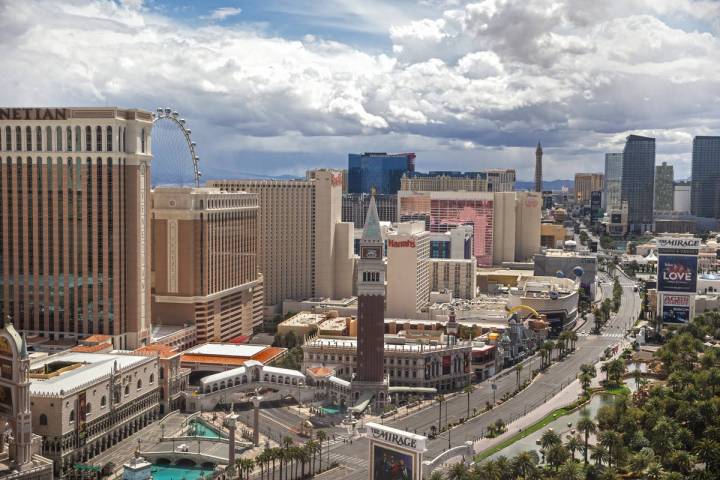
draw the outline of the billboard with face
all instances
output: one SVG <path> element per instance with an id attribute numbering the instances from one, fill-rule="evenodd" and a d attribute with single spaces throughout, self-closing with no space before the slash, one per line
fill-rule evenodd
<path id="1" fill-rule="evenodd" d="M 410 480 L 414 478 L 413 473 L 413 455 L 393 449 L 377 444 L 373 445 L 373 480 Z"/>
<path id="2" fill-rule="evenodd" d="M 697 257 L 686 255 L 661 255 L 658 260 L 658 291 L 663 292 L 674 292 L 695 293 L 697 286 Z"/>
<path id="3" fill-rule="evenodd" d="M 687 295 L 663 295 L 662 314 L 663 323 L 672 324 L 685 324 L 689 322 L 690 318 L 690 297 Z"/>

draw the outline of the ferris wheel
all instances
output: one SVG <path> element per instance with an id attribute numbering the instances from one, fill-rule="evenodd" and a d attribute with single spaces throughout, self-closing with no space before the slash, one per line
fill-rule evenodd
<path id="1" fill-rule="evenodd" d="M 178 112 L 169 108 L 159 107 L 153 115 L 152 149 L 153 153 L 152 170 L 152 187 L 163 185 L 168 186 L 188 186 L 199 187 L 201 174 L 199 167 L 199 158 L 196 153 L 196 144 L 191 138 L 191 130 L 187 127 L 185 119 L 180 117 Z"/>

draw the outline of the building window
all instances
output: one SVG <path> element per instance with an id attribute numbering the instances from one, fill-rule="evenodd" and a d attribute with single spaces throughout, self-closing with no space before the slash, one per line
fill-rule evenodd
<path id="1" fill-rule="evenodd" d="M 101 408 L 104 408 L 106 405 L 107 404 L 107 400 L 106 396 L 102 396 L 101 401 Z"/>
<path id="2" fill-rule="evenodd" d="M 42 127 L 38 126 L 37 125 L 35 134 L 36 136 L 36 150 L 38 151 L 42 151 Z"/>
<path id="3" fill-rule="evenodd" d="M 113 138 L 112 136 L 113 134 L 111 125 L 106 128 L 106 148 L 109 153 L 113 150 Z"/>
<path id="4" fill-rule="evenodd" d="M 90 403 L 88 402 L 85 407 L 85 412 L 86 414 L 90 414 L 92 410 L 92 407 Z"/>
<path id="5" fill-rule="evenodd" d="M 154 374 L 151 374 L 149 378 L 149 383 L 152 384 L 154 383 Z"/>
<path id="6" fill-rule="evenodd" d="M 73 408 L 70 412 L 69 419 L 70 423 L 74 422 L 75 420 L 75 412 Z"/>
<path id="7" fill-rule="evenodd" d="M 145 153 L 145 128 L 141 129 L 141 153 Z"/>
<path id="8" fill-rule="evenodd" d="M 85 141 L 86 151 L 88 152 L 92 151 L 92 130 L 90 126 L 86 126 L 85 131 Z"/>
<path id="9" fill-rule="evenodd" d="M 75 131 L 75 151 L 80 151 L 81 149 L 81 128 L 78 126 L 76 126 Z"/>
<path id="10" fill-rule="evenodd" d="M 160 379 L 164 379 L 164 367 L 161 367 L 159 371 L 159 373 Z"/>
<path id="11" fill-rule="evenodd" d="M 15 144 L 15 148 L 18 152 L 22 150 L 22 132 L 21 127 L 17 126 L 16 125 L 15 132 L 15 137 L 16 135 Z"/>
<path id="12" fill-rule="evenodd" d="M 72 151 L 72 131 L 71 127 L 67 127 L 66 130 L 66 134 L 67 140 L 66 138 L 67 143 L 66 148 L 67 151 Z"/>
<path id="13" fill-rule="evenodd" d="M 46 126 L 46 151 L 49 151 L 48 152 L 52 151 L 52 127 L 48 126 L 47 128 Z"/>
<path id="14" fill-rule="evenodd" d="M 32 151 L 32 128 L 28 125 L 25 130 L 26 140 L 26 150 L 28 151 Z"/>
<path id="15" fill-rule="evenodd" d="M 48 425 L 48 418 L 46 414 L 41 414 L 39 418 L 39 423 L 41 426 L 45 426 Z"/>
<path id="16" fill-rule="evenodd" d="M 130 391 L 129 386 L 129 384 L 125 386 L 124 393 L 126 396 L 129 395 Z"/>
<path id="17" fill-rule="evenodd" d="M 63 149 L 62 132 L 62 128 L 60 127 L 56 127 L 56 150 L 58 151 L 62 151 Z"/>
<path id="18" fill-rule="evenodd" d="M 96 130 L 96 150 L 99 152 L 103 151 L 102 146 L 102 127 L 97 125 Z"/>
<path id="19" fill-rule="evenodd" d="M 142 380 L 140 379 L 138 379 L 137 384 L 137 390 L 140 390 L 142 387 Z"/>
<path id="20" fill-rule="evenodd" d="M 12 151 L 12 131 L 10 126 L 6 126 L 5 131 L 5 144 L 6 148 L 4 149 L 7 151 Z"/>

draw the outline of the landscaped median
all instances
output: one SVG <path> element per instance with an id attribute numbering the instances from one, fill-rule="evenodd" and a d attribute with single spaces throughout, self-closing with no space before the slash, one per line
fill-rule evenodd
<path id="1" fill-rule="evenodd" d="M 623 385 L 607 389 L 601 388 L 592 390 L 590 395 L 583 395 L 575 401 L 563 407 L 556 409 L 528 427 L 497 444 L 481 452 L 474 457 L 476 464 L 481 462 L 518 441 L 540 430 L 559 418 L 569 414 L 589 403 L 593 395 L 600 394 L 610 394 L 614 395 L 629 394 L 630 390 L 627 386 Z"/>

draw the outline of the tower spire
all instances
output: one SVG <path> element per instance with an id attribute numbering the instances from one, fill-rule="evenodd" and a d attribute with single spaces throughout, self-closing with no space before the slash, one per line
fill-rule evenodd
<path id="1" fill-rule="evenodd" d="M 543 152 L 540 140 L 538 141 L 535 154 L 536 156 L 535 168 L 534 189 L 535 192 L 542 192 L 542 160 Z"/>

